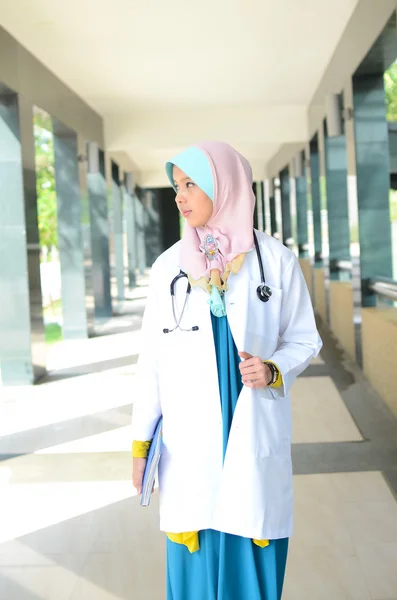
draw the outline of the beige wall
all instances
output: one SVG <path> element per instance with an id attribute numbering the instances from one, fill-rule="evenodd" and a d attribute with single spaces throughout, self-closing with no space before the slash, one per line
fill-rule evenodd
<path id="1" fill-rule="evenodd" d="M 330 281 L 329 291 L 330 309 L 330 326 L 333 333 L 343 347 L 348 353 L 353 360 L 356 360 L 355 335 L 354 322 L 354 310 L 353 287 L 350 282 Z"/>
<path id="2" fill-rule="evenodd" d="M 325 276 L 324 269 L 320 268 L 314 268 L 314 302 L 315 312 L 320 316 L 324 323 L 327 323 L 326 294 L 325 287 Z"/>
<path id="3" fill-rule="evenodd" d="M 391 308 L 382 310 L 375 308 L 366 308 L 362 310 L 362 330 L 363 364 L 364 372 L 367 377 L 373 386 L 383 399 L 389 406 L 397 419 L 397 385 L 396 381 L 397 365 L 397 309 Z"/>
<path id="4" fill-rule="evenodd" d="M 312 301 L 313 303 L 313 270 L 311 264 L 310 259 L 299 259 L 299 263 L 306 282 Z"/>

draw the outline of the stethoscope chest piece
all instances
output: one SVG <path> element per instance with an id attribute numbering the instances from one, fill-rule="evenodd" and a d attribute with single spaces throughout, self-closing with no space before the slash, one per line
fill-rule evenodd
<path id="1" fill-rule="evenodd" d="M 258 286 L 257 291 L 258 298 L 263 302 L 268 302 L 272 294 L 271 288 L 265 284 L 262 284 Z"/>

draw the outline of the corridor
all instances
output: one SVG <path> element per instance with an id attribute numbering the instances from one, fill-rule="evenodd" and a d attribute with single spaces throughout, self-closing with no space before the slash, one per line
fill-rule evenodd
<path id="1" fill-rule="evenodd" d="M 144 276 L 119 309 L 120 314 L 88 340 L 62 342 L 54 347 L 49 357 L 49 374 L 44 384 L 29 387 L 1 388 L 0 417 L 0 600 L 164 600 L 165 539 L 158 530 L 157 497 L 149 509 L 142 509 L 131 485 L 130 424 L 134 398 L 134 373 L 140 342 L 140 325 L 148 282 Z M 328 332 L 321 329 L 325 344 L 322 354 L 297 381 L 292 392 L 294 423 L 293 445 L 295 501 L 295 530 L 288 562 L 284 600 L 397 600 L 397 422 L 354 364 L 341 352 Z"/>

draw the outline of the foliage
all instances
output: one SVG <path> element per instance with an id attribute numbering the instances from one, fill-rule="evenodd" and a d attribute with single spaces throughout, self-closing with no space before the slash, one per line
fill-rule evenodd
<path id="1" fill-rule="evenodd" d="M 390 218 L 392 222 L 397 221 L 397 191 L 391 190 L 390 191 L 390 196 L 389 194 L 390 202 Z"/>
<path id="2" fill-rule="evenodd" d="M 326 184 L 326 180 L 325 176 L 320 176 L 319 180 L 320 190 L 320 209 L 323 210 L 327 210 L 327 199 Z"/>
<path id="3" fill-rule="evenodd" d="M 57 222 L 57 211 L 55 181 L 54 150 L 53 137 L 51 129 L 51 118 L 45 113 L 36 109 L 34 116 L 35 164 L 36 162 L 36 182 L 38 214 L 38 222 L 40 241 L 40 245 L 50 248 L 58 245 Z"/>
<path id="4" fill-rule="evenodd" d="M 394 62 L 390 67 L 384 74 L 384 81 L 386 97 L 387 113 L 387 121 L 397 121 L 397 62 Z"/>
<path id="5" fill-rule="evenodd" d="M 45 339 L 47 344 L 53 344 L 58 342 L 62 340 L 63 338 L 62 329 L 60 325 L 56 323 L 50 323 L 45 326 Z"/>

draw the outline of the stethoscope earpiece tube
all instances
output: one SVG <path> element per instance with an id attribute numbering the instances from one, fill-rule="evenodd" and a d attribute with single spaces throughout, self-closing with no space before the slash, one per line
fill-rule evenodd
<path id="1" fill-rule="evenodd" d="M 270 287 L 266 285 L 262 259 L 260 252 L 259 244 L 257 238 L 255 230 L 254 231 L 254 240 L 258 263 L 260 271 L 261 281 L 261 285 L 258 286 L 257 291 L 257 295 L 260 301 L 264 302 L 268 302 L 272 295 L 272 291 Z"/>
<path id="2" fill-rule="evenodd" d="M 198 331 L 200 326 L 194 326 L 189 329 L 183 329 L 181 326 L 181 322 L 186 309 L 187 301 L 192 289 L 189 280 L 188 281 L 185 298 L 184 304 L 179 318 L 178 320 L 176 316 L 175 305 L 175 290 L 176 284 L 178 280 L 185 277 L 188 279 L 187 274 L 181 270 L 180 270 L 179 274 L 173 279 L 170 285 L 170 291 L 172 302 L 172 309 L 175 322 L 175 326 L 173 329 L 165 328 L 163 329 L 163 333 L 166 334 L 171 333 L 177 329 L 185 332 L 192 331 Z"/>

